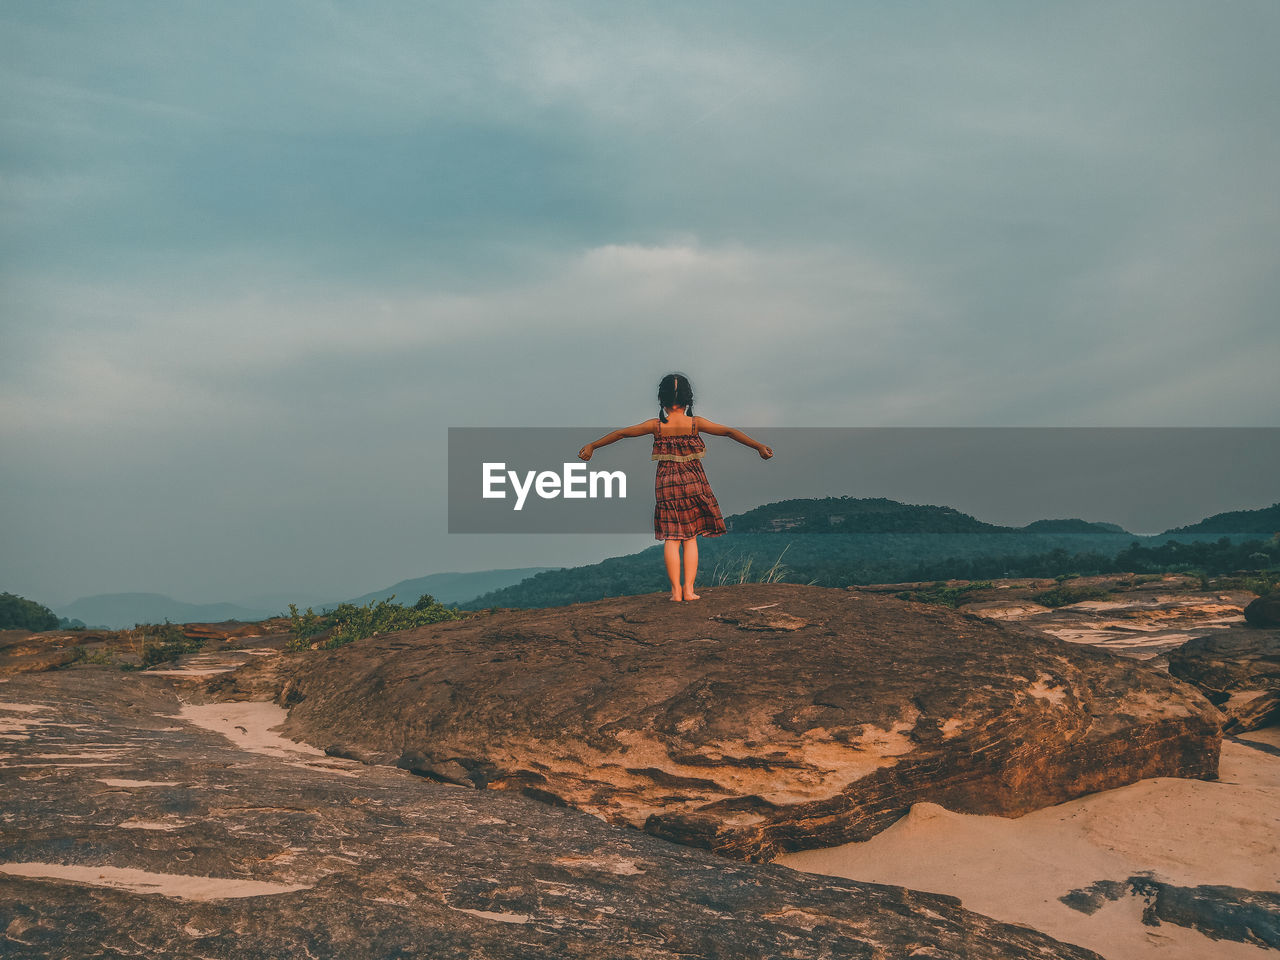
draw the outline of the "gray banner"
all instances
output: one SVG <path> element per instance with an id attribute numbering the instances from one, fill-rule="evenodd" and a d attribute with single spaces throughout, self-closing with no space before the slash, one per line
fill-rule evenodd
<path id="1" fill-rule="evenodd" d="M 811 497 L 884 497 L 908 503 L 948 506 L 985 520 L 1020 524 L 1039 519 L 1074 518 L 1118 523 L 1134 533 L 1154 533 L 1167 528 L 1170 516 L 1198 519 L 1221 511 L 1267 506 L 1280 499 L 1280 428 L 830 428 L 742 427 L 744 432 L 775 450 L 770 460 L 728 438 L 705 435 L 704 470 L 726 518 L 769 502 Z M 488 428 L 448 428 L 448 509 L 450 533 L 653 533 L 655 468 L 651 436 L 625 439 L 597 449 L 589 463 L 578 459 L 579 448 L 613 431 L 613 427 Z"/>

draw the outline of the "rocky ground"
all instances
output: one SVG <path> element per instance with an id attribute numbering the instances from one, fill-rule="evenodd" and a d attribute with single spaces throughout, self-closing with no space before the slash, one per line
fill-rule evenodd
<path id="1" fill-rule="evenodd" d="M 964 908 L 956 897 L 805 873 L 757 860 L 877 834 L 932 809 L 978 821 L 1029 824 L 1028 810 L 1056 811 L 1152 783 L 1215 783 L 1224 714 L 1219 670 L 1202 688 L 1168 675 L 1167 652 L 1202 637 L 1217 650 L 1242 633 L 1247 592 L 1200 591 L 1198 581 L 1113 578 L 1104 597 L 1054 608 L 1035 601 L 1054 581 L 1003 581 L 965 595 L 961 611 L 902 602 L 891 596 L 922 584 L 843 591 L 826 606 L 801 588 L 773 585 L 707 590 L 696 606 L 639 597 L 537 612 L 501 611 L 327 651 L 286 652 L 288 621 L 182 627 L 203 649 L 141 672 L 118 669 L 144 660 L 145 639 L 134 633 L 0 634 L 0 777 L 6 789 L 0 862 L 0 954 L 16 956 L 393 957 L 397 956 L 556 957 L 1072 957 L 1097 955 Z M 1186 906 L 1179 877 L 1150 873 L 1135 859 L 1124 876 L 1095 872 L 1073 892 L 1086 907 L 1150 888 L 1168 918 Z M 1210 912 L 1228 928 L 1280 926 L 1275 890 L 1249 877 Z M 1272 690 L 1266 650 L 1276 631 L 1251 631 L 1264 648 L 1258 668 L 1228 670 L 1233 682 Z"/>
<path id="2" fill-rule="evenodd" d="M 1082 958 L 1098 956 L 1019 926 L 1001 923 L 963 909 L 955 898 L 833 878 L 822 880 L 780 866 L 738 863 L 518 795 L 437 784 L 405 771 L 326 757 L 319 751 L 266 733 L 285 713 L 271 703 L 184 704 L 178 679 L 89 665 L 52 672 L 27 672 L 0 683 L 1 769 L 5 799 L 0 844 L 0 954 L 6 957 L 289 958 L 775 958 L 915 957 Z"/>

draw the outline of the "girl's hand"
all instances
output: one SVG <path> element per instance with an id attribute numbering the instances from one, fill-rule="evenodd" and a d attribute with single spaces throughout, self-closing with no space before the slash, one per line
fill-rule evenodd
<path id="1" fill-rule="evenodd" d="M 593 444 L 587 444 L 580 449 L 578 457 L 584 461 L 589 461 L 593 453 Z"/>
<path id="2" fill-rule="evenodd" d="M 770 459 L 774 455 L 772 450 L 769 446 L 762 445 L 759 449 L 759 453 L 762 459 Z"/>

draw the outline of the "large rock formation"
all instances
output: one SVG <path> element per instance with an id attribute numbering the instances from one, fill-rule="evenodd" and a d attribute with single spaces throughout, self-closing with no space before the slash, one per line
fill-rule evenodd
<path id="1" fill-rule="evenodd" d="M 243 703 L 241 712 L 220 715 L 226 704 L 200 708 L 178 702 L 171 677 L 122 672 L 108 666 L 78 666 L 67 670 L 19 675 L 0 684 L 1 772 L 5 816 L 0 819 L 0 955 L 18 958 L 117 957 L 382 960 L 389 958 L 671 960 L 681 957 L 779 958 L 980 957 L 996 960 L 1101 960 L 1096 954 L 963 909 L 955 897 L 802 874 L 781 866 L 738 863 L 510 794 L 432 784 L 390 767 L 368 767 L 265 741 L 272 705 Z"/>
<path id="2" fill-rule="evenodd" d="M 766 861 L 783 852 L 866 839 L 904 815 L 916 801 L 933 801 L 956 811 L 1011 816 L 1149 776 L 1216 778 L 1221 716 L 1198 692 L 1136 661 L 955 611 L 850 591 L 774 584 L 708 588 L 699 601 L 676 604 L 659 595 L 621 598 L 543 610 L 503 611 L 358 642 L 338 650 L 284 655 L 250 664 L 221 685 L 221 697 L 276 695 L 291 711 L 285 730 L 338 756 L 400 766 L 433 779 L 483 788 L 512 790 L 740 859 Z"/>
<path id="3" fill-rule="evenodd" d="M 1247 622 L 1252 626 L 1260 628 L 1275 628 L 1280 627 L 1280 590 L 1260 596 L 1250 602 L 1244 609 L 1244 616 Z"/>
<path id="4" fill-rule="evenodd" d="M 1280 723 L 1280 630 L 1265 630 L 1243 627 L 1232 631 L 1195 638 L 1168 654 L 1170 674 L 1197 686 L 1226 716 L 1224 731 L 1232 733 L 1248 731 Z"/>

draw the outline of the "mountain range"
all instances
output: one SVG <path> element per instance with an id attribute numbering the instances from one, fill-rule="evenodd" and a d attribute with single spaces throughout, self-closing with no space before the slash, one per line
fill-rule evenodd
<path id="1" fill-rule="evenodd" d="M 112 593 L 81 598 L 53 610 L 59 617 L 91 626 L 118 629 L 128 628 L 140 623 L 160 623 L 166 620 L 176 623 L 237 621 L 252 622 L 287 613 L 288 600 L 278 604 L 260 602 L 272 598 L 260 596 L 252 606 L 233 603 L 188 603 L 158 593 Z M 344 602 L 362 605 L 394 595 L 397 602 L 411 606 L 422 594 L 429 594 L 442 603 L 455 604 L 516 583 L 542 572 L 555 569 L 547 567 L 531 567 L 465 572 L 447 572 L 401 581 L 392 586 L 343 601 L 332 601 L 311 605 L 318 612 L 331 609 Z"/>
<path id="2" fill-rule="evenodd" d="M 999 534 L 1030 536 L 1135 537 L 1118 524 L 1077 519 L 1041 519 L 1017 528 L 991 524 L 949 507 L 907 504 L 885 498 L 830 497 L 777 501 L 725 518 L 731 541 L 740 535 L 851 533 L 888 535 Z M 117 593 L 84 597 L 53 610 L 67 621 L 118 629 L 139 623 L 244 621 L 250 622 L 282 614 L 291 600 L 276 594 L 251 598 L 249 603 L 188 603 L 155 593 Z M 565 568 L 532 567 L 463 572 L 444 572 L 411 579 L 346 600 L 310 604 L 317 612 L 332 609 L 342 601 L 362 605 L 394 596 L 396 601 L 409 606 L 425 593 L 444 603 L 471 606 L 478 600 L 513 601 L 509 589 L 535 577 L 539 588 L 548 587 L 556 576 L 578 576 Z M 1143 540 L 1149 543 L 1175 535 L 1202 538 L 1212 534 L 1255 534 L 1269 537 L 1280 530 L 1280 502 L 1261 509 L 1224 512 Z M 634 557 L 618 557 L 591 566 L 594 577 L 623 590 L 633 576 Z"/>

